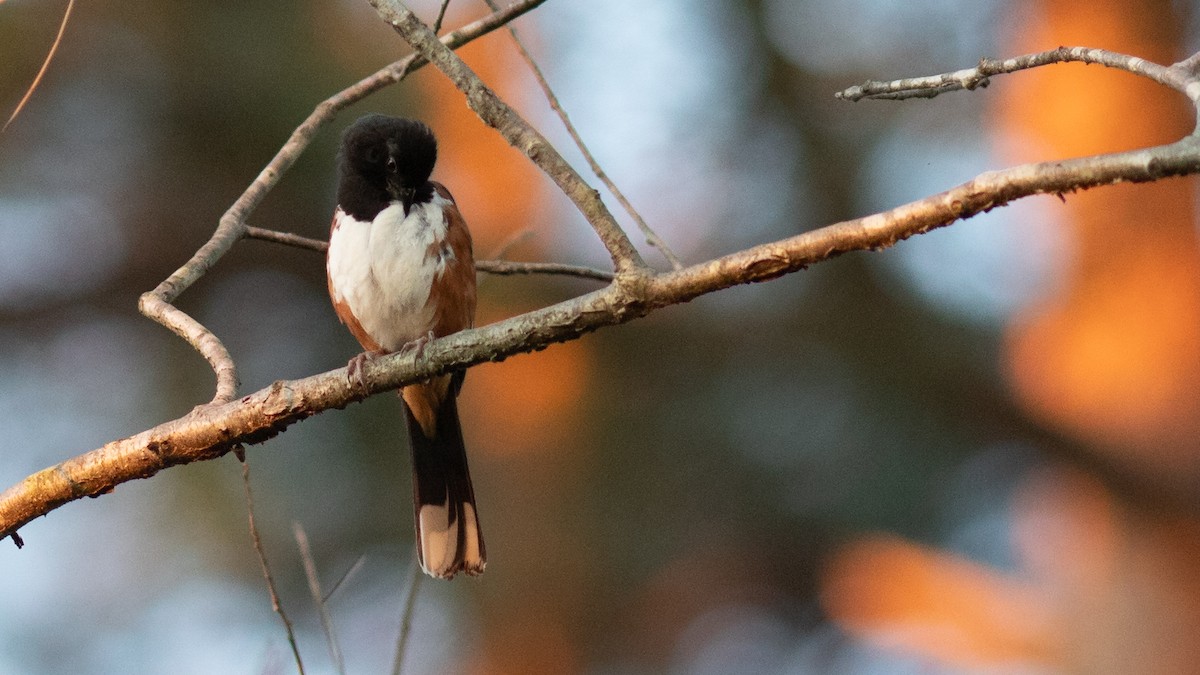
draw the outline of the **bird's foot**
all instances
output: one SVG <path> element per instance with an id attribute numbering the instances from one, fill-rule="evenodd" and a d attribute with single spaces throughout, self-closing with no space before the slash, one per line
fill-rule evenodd
<path id="1" fill-rule="evenodd" d="M 424 351 L 429 342 L 435 339 L 434 333 L 431 329 L 428 333 L 413 340 L 405 344 L 400 351 L 401 354 L 407 354 L 412 353 L 416 359 L 423 357 Z"/>
<path id="2" fill-rule="evenodd" d="M 367 363 L 387 354 L 386 351 L 378 350 L 380 351 L 368 351 L 359 354 L 350 359 L 347 365 L 347 378 L 350 383 L 356 384 L 365 394 L 368 388 L 367 383 L 365 378 L 364 367 Z"/>

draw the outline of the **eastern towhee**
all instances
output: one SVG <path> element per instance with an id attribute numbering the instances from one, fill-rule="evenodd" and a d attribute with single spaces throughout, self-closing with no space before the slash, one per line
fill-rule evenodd
<path id="1" fill-rule="evenodd" d="M 362 360 L 391 352 L 422 348 L 427 341 L 473 326 L 476 303 L 476 278 L 470 233 L 451 194 L 443 185 L 429 180 L 436 160 L 436 141 L 430 129 L 419 121 L 367 114 L 345 130 L 338 159 L 339 184 L 327 258 L 328 287 L 337 315 L 367 352 L 349 361 L 349 376 L 361 379 Z M 464 375 L 463 371 L 404 387 L 400 392 L 411 443 L 417 548 L 422 569 L 431 576 L 449 579 L 459 572 L 478 576 L 485 568 L 485 548 L 479 524 L 456 403 Z"/>

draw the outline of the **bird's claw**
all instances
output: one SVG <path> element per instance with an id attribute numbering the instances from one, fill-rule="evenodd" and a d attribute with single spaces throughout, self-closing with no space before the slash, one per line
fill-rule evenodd
<path id="1" fill-rule="evenodd" d="M 429 342 L 435 339 L 434 331 L 430 330 L 427 334 L 417 338 L 407 343 L 401 348 L 400 353 L 405 354 L 412 353 L 416 359 L 423 357 L 424 351 Z"/>
<path id="2" fill-rule="evenodd" d="M 364 367 L 367 363 L 385 354 L 385 352 L 379 351 L 368 351 L 358 354 L 350 359 L 347 365 L 347 378 L 350 383 L 355 384 L 366 394 L 368 387 L 365 376 Z"/>
<path id="3" fill-rule="evenodd" d="M 350 383 L 355 384 L 366 394 L 368 388 L 364 370 L 365 364 L 390 353 L 383 350 L 369 351 L 358 354 L 349 360 L 347 367 L 347 378 Z M 417 338 L 405 344 L 398 352 L 403 355 L 411 353 L 417 358 L 421 358 L 428 343 L 436 338 L 434 333 L 431 329 L 427 334 Z"/>

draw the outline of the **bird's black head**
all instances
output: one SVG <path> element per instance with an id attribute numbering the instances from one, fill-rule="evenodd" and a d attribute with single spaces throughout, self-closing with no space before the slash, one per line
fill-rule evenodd
<path id="1" fill-rule="evenodd" d="M 339 157 L 339 176 L 338 203 L 344 211 L 360 220 L 371 220 L 392 201 L 402 201 L 406 212 L 415 203 L 421 203 L 431 198 L 434 191 L 428 181 L 437 158 L 436 140 L 430 128 L 418 121 L 372 114 L 360 118 L 344 132 Z"/>

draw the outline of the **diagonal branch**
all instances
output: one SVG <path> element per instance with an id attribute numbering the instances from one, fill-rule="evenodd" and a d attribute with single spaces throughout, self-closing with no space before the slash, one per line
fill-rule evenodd
<path id="1" fill-rule="evenodd" d="M 532 71 L 549 104 L 596 176 L 613 195 L 635 222 L 645 238 L 647 243 L 659 250 L 675 270 L 682 269 L 683 263 L 665 241 L 654 231 L 601 167 L 585 143 L 552 89 L 542 70 L 526 47 L 515 27 L 510 23 L 506 28 L 519 52 Z M 486 4 L 494 11 L 499 9 L 494 0 L 485 0 Z"/>
<path id="2" fill-rule="evenodd" d="M 661 308 L 736 285 L 770 280 L 850 251 L 885 249 L 898 241 L 1034 194 L 1060 194 L 1122 182 L 1144 182 L 1200 173 L 1200 138 L 1193 134 L 1175 143 L 1126 152 L 1023 165 L 987 173 L 944 192 L 880 213 L 839 223 L 789 238 L 760 245 L 663 275 L 632 274 L 606 288 L 493 324 L 429 342 L 419 358 L 416 352 L 396 354 L 368 362 L 362 371 L 366 390 L 349 382 L 344 368 L 292 381 L 282 381 L 237 400 L 200 406 L 184 416 L 40 471 L 0 494 L 0 537 L 15 536 L 19 527 L 72 500 L 107 493 L 125 481 L 148 477 L 170 466 L 218 457 L 242 445 L 264 442 L 292 424 L 331 408 L 339 408 L 373 394 L 487 361 L 497 361 L 517 353 L 534 351 L 550 344 L 574 339 L 602 327 L 628 322 Z M 1184 92 L 1200 91 L 1200 77 L 1182 68 L 1159 66 L 1124 56 L 1126 68 Z"/>
<path id="3" fill-rule="evenodd" d="M 420 54 L 443 72 L 466 97 L 468 106 L 487 124 L 495 129 L 515 148 L 527 155 L 571 200 L 592 226 L 610 254 L 619 279 L 624 274 L 639 276 L 649 273 L 648 267 L 600 198 L 598 192 L 589 186 L 578 173 L 544 137 L 498 96 L 452 51 L 438 41 L 435 34 L 401 3 L 394 0 L 368 0 L 378 13 Z"/>
<path id="4" fill-rule="evenodd" d="M 293 533 L 299 549 L 311 596 L 317 608 L 321 623 L 322 631 L 325 635 L 331 659 L 335 666 L 335 671 L 340 675 L 345 675 L 345 664 L 333 624 L 331 615 L 320 584 L 319 576 L 306 533 L 302 525 L 294 520 L 293 525 Z"/>
<path id="5" fill-rule="evenodd" d="M 0 133 L 4 132 L 20 114 L 38 88 L 48 69 L 61 43 L 73 9 L 75 0 L 68 0 L 56 35 L 37 73 L 25 93 L 19 101 L 8 118 L 0 128 Z"/>
<path id="6" fill-rule="evenodd" d="M 295 634 L 294 625 L 282 604 L 274 577 L 262 541 L 256 522 L 253 493 L 250 481 L 250 469 L 243 452 L 235 447 L 234 451 L 241 462 L 243 487 L 248 517 L 248 527 L 252 545 L 257 557 L 268 591 L 273 611 L 280 617 L 299 675 L 305 675 L 305 670 Z"/>

